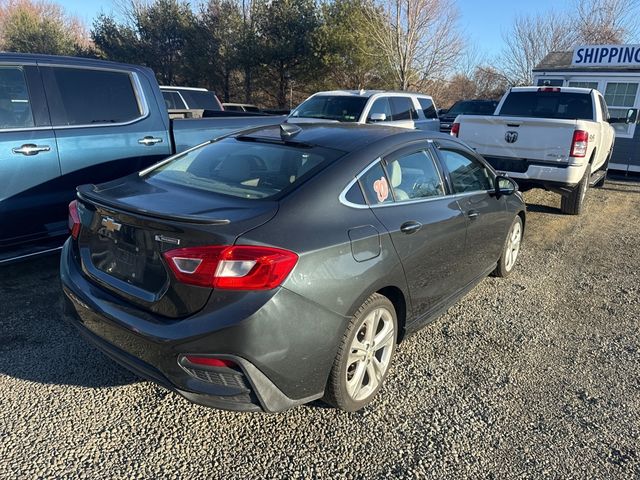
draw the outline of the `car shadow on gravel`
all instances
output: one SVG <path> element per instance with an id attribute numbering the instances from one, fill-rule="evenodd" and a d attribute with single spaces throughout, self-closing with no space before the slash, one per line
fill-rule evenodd
<path id="1" fill-rule="evenodd" d="M 130 384 L 142 380 L 116 364 L 84 340 L 76 329 L 64 320 L 61 308 L 61 290 L 58 275 L 59 255 L 51 255 L 16 264 L 0 267 L 0 373 L 12 377 L 45 384 L 58 384 L 91 387 L 106 387 Z"/>
<path id="2" fill-rule="evenodd" d="M 526 207 L 528 212 L 544 213 L 551 214 L 556 214 L 561 215 L 562 211 L 558 208 L 547 205 L 538 204 L 534 203 L 526 203 Z"/>

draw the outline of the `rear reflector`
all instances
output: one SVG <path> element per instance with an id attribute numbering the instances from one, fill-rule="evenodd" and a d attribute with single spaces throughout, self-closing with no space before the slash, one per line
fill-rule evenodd
<path id="1" fill-rule="evenodd" d="M 540 87 L 542 88 L 538 88 L 538 92 L 561 92 L 561 89 L 558 87 Z"/>
<path id="2" fill-rule="evenodd" d="M 453 123 L 451 127 L 450 135 L 457 137 L 459 136 L 460 127 L 460 124 L 458 123 Z"/>
<path id="3" fill-rule="evenodd" d="M 233 368 L 237 366 L 233 361 L 226 359 L 188 355 L 184 357 L 192 364 L 208 366 L 215 367 L 222 367 Z"/>
<path id="4" fill-rule="evenodd" d="M 588 139 L 589 135 L 587 131 L 579 130 L 575 130 L 573 136 L 570 154 L 571 157 L 585 157 L 587 152 L 588 146 Z"/>
<path id="5" fill-rule="evenodd" d="M 68 226 L 70 234 L 73 239 L 77 239 L 80 231 L 81 226 L 77 200 L 73 200 L 73 201 L 69 203 L 68 210 L 69 210 L 68 219 Z"/>
<path id="6" fill-rule="evenodd" d="M 299 257 L 294 253 L 286 250 L 270 247 L 248 246 L 203 246 L 176 249 L 168 251 L 163 254 L 170 268 L 178 281 L 186 284 L 223 289 L 250 290 L 270 290 L 281 284 L 293 269 Z"/>

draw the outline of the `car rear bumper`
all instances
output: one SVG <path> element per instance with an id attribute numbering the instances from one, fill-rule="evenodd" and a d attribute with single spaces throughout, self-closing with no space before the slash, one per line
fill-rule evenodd
<path id="1" fill-rule="evenodd" d="M 219 313 L 203 311 L 191 317 L 180 320 L 166 320 L 138 310 L 84 278 L 68 240 L 61 255 L 61 273 L 66 318 L 79 329 L 83 336 L 118 363 L 142 377 L 148 379 L 182 395 L 193 402 L 220 409 L 247 411 L 281 411 L 321 397 L 346 323 L 344 319 L 310 303 L 298 295 L 283 289 L 272 295 L 263 307 L 245 317 L 229 318 L 230 311 L 223 319 Z M 238 368 L 194 366 L 185 360 L 185 354 L 208 355 L 232 360 Z M 316 323 L 315 335 L 302 335 L 292 326 L 297 322 L 303 329 L 311 317 Z M 283 306 L 288 306 L 291 314 L 287 317 L 281 315 Z M 308 317 L 295 315 L 304 310 Z"/>

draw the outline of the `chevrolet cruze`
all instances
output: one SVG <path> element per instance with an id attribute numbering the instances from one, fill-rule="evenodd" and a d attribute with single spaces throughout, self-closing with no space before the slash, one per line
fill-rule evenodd
<path id="1" fill-rule="evenodd" d="M 469 148 L 450 136 L 388 127 L 333 124 L 281 125 L 247 131 L 203 144 L 131 176 L 104 184 L 81 186 L 69 208 L 70 235 L 60 259 L 66 315 L 90 341 L 123 366 L 198 403 L 224 409 L 275 412 L 320 398 L 337 407 L 352 412 L 370 403 L 380 389 L 391 365 L 395 347 L 407 334 L 427 324 L 489 274 L 506 277 L 514 268 L 524 231 L 526 208 L 514 182 L 496 172 Z"/>

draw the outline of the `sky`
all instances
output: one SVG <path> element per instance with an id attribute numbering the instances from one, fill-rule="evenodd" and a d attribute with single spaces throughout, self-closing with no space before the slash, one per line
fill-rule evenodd
<path id="1" fill-rule="evenodd" d="M 534 1 L 514 0 L 456 0 L 460 14 L 460 26 L 464 36 L 468 39 L 471 44 L 476 45 L 480 52 L 490 58 L 497 56 L 502 48 L 502 32 L 509 28 L 514 18 L 520 14 L 529 14 L 546 11 L 552 8 L 560 13 L 563 9 L 568 9 L 572 2 L 571 0 L 538 0 Z M 68 13 L 78 16 L 82 20 L 90 27 L 94 17 L 102 11 L 106 13 L 117 10 L 116 6 L 112 0 L 101 1 L 93 0 L 58 0 Z"/>

